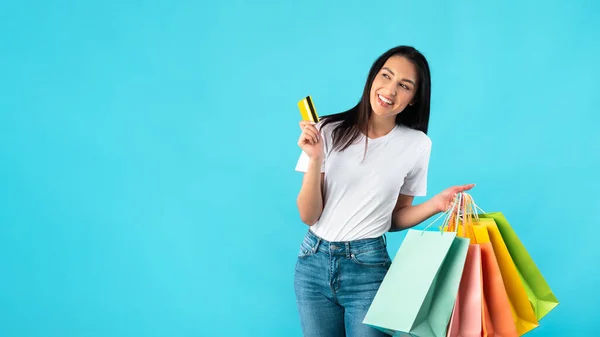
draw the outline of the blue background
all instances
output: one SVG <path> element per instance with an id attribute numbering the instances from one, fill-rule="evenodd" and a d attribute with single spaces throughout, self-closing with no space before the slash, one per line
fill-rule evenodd
<path id="1" fill-rule="evenodd" d="M 600 4 L 595 1 L 505 1 L 492 5 L 474 1 L 395 1 L 371 3 L 364 1 L 225 1 L 1 1 L 0 13 L 0 336 L 301 336 L 293 291 L 293 270 L 299 245 L 307 227 L 299 221 L 295 203 L 302 176 L 293 170 L 300 151 L 297 146 L 299 113 L 295 102 L 310 93 L 321 116 L 347 109 L 358 101 L 369 67 L 378 55 L 398 44 L 415 45 L 430 61 L 433 85 L 430 133 L 433 143 L 429 180 L 429 197 L 453 184 L 477 183 L 472 195 L 485 211 L 504 211 L 561 302 L 529 336 L 592 335 L 597 331 L 599 268 L 598 230 L 600 142 L 598 41 Z M 395 255 L 404 233 L 388 234 L 390 254 Z"/>

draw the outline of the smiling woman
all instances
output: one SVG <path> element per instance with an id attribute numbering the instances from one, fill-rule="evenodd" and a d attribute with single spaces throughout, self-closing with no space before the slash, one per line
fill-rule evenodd
<path id="1" fill-rule="evenodd" d="M 300 122 L 302 133 L 298 142 L 302 152 L 295 170 L 305 173 L 297 201 L 300 218 L 310 227 L 301 244 L 295 271 L 295 290 L 304 336 L 386 336 L 381 332 L 363 324 L 364 317 L 391 263 L 386 247 L 385 233 L 410 228 L 439 212 L 446 211 L 458 192 L 470 189 L 473 185 L 450 187 L 421 205 L 412 205 L 413 197 L 426 195 L 431 140 L 427 135 L 430 105 L 430 77 L 428 64 L 424 56 L 413 47 L 401 46 L 389 50 L 378 58 L 371 67 L 360 102 L 348 111 L 323 117 L 319 123 Z"/>
<path id="2" fill-rule="evenodd" d="M 393 56 L 388 59 L 384 66 L 374 80 L 371 89 L 370 99 L 373 112 L 380 117 L 395 116 L 400 112 L 405 109 L 407 105 L 413 104 L 414 93 L 416 86 L 417 76 L 414 65 L 407 59 L 401 56 Z"/>
<path id="3" fill-rule="evenodd" d="M 404 126 L 427 134 L 430 112 L 431 81 L 428 62 L 422 54 L 414 48 L 409 46 L 399 46 L 389 50 L 380 56 L 373 64 L 369 72 L 362 96 L 358 104 L 347 111 L 323 117 L 321 127 L 331 124 L 337 124 L 333 133 L 334 150 L 344 150 L 362 136 L 366 136 L 365 143 L 365 149 L 370 138 L 377 138 L 389 132 L 394 125 Z"/>

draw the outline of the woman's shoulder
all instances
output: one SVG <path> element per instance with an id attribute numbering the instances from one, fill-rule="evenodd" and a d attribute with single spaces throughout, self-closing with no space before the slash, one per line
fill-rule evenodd
<path id="1" fill-rule="evenodd" d="M 410 140 L 419 144 L 420 144 L 425 147 L 431 147 L 432 143 L 432 141 L 430 137 L 424 132 L 420 130 L 411 128 L 407 126 L 403 125 L 399 125 L 398 130 L 406 137 L 410 138 Z"/>

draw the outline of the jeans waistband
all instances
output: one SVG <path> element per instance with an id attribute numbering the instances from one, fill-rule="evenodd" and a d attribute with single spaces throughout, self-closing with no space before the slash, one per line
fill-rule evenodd
<path id="1" fill-rule="evenodd" d="M 370 238 L 348 241 L 328 241 L 316 235 L 309 229 L 304 239 L 303 245 L 314 252 L 322 251 L 334 254 L 338 254 L 350 256 L 350 254 L 357 254 L 362 252 L 385 249 L 387 244 L 385 234 L 376 238 Z"/>

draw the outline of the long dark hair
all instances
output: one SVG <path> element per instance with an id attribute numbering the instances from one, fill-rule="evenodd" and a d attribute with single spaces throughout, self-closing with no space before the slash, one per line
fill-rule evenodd
<path id="1" fill-rule="evenodd" d="M 340 122 L 333 131 L 333 143 L 332 150 L 343 151 L 360 137 L 363 130 L 366 134 L 365 141 L 368 142 L 368 122 L 372 112 L 370 101 L 370 93 L 373 81 L 387 60 L 393 56 L 403 56 L 413 63 L 418 75 L 416 92 L 413 105 L 407 105 L 405 109 L 396 116 L 396 124 L 406 126 L 427 133 L 430 113 L 430 105 L 431 85 L 429 65 L 425 57 L 415 48 L 408 46 L 397 46 L 382 54 L 372 65 L 368 75 L 362 96 L 358 104 L 349 110 L 335 114 L 324 116 L 321 128 L 330 123 Z M 365 142 L 365 152 L 367 144 Z"/>

